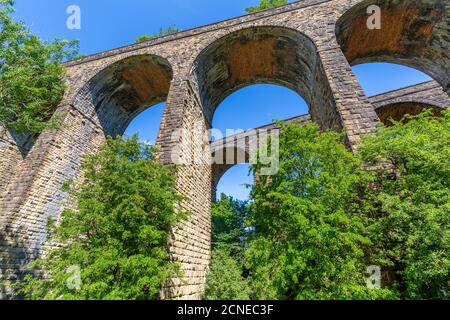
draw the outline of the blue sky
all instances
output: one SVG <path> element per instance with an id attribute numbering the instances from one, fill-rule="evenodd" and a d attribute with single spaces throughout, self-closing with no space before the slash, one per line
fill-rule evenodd
<path id="1" fill-rule="evenodd" d="M 237 16 L 244 14 L 244 8 L 257 4 L 260 0 L 31 0 L 16 0 L 16 18 L 26 22 L 34 32 L 44 39 L 63 38 L 80 40 L 80 53 L 86 55 L 133 43 L 139 35 L 157 33 L 161 27 L 175 26 L 180 29 L 187 29 Z M 227 98 L 219 107 L 213 119 L 213 127 L 220 129 L 249 129 L 269 123 L 276 119 L 284 119 L 307 113 L 308 107 L 302 98 L 292 91 L 282 87 L 266 85 L 257 85 L 242 89 Z M 354 67 L 354 71 L 367 95 L 369 96 L 410 85 L 430 80 L 428 76 L 411 68 L 388 64 L 367 64 Z M 149 109 L 137 117 L 130 125 L 126 134 L 139 133 L 140 138 L 154 142 L 159 128 L 159 124 L 165 104 L 160 104 Z M 248 199 L 248 190 L 242 185 L 252 183 L 252 177 L 248 176 L 248 165 L 239 165 L 229 170 L 219 183 L 219 191 L 240 199 Z M 71 5 L 78 5 L 81 9 L 81 30 L 70 30 L 66 28 L 67 8 Z"/>

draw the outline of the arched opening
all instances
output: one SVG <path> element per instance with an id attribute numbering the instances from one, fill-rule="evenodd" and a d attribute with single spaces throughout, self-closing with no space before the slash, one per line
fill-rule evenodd
<path id="1" fill-rule="evenodd" d="M 139 115 L 148 108 L 156 105 L 166 100 L 168 95 L 173 74 L 172 69 L 168 61 L 160 57 L 149 55 L 141 55 L 124 59 L 107 67 L 96 75 L 82 90 L 78 96 L 75 103 L 79 110 L 89 115 L 93 115 L 94 120 L 102 127 L 103 131 L 106 136 L 113 136 L 122 135 L 133 119 Z"/>
<path id="2" fill-rule="evenodd" d="M 441 116 L 443 109 L 432 105 L 415 102 L 406 102 L 400 103 L 388 104 L 375 109 L 382 123 L 388 126 L 392 123 L 392 120 L 399 121 L 403 119 L 405 115 L 417 115 L 421 113 L 425 110 L 430 109 L 435 116 Z"/>
<path id="3" fill-rule="evenodd" d="M 390 125 L 392 120 L 399 121 L 407 115 L 418 115 L 426 109 L 431 109 L 436 117 L 441 115 L 441 110 L 450 107 L 450 99 L 437 82 L 433 81 L 429 76 L 422 72 L 413 68 L 401 65 L 389 63 L 366 63 L 353 66 L 353 70 L 366 94 L 369 98 L 374 106 L 380 120 L 386 125 Z"/>
<path id="4" fill-rule="evenodd" d="M 347 59 L 351 65 L 372 62 L 388 62 L 400 64 L 412 67 L 425 73 L 440 83 L 446 92 L 450 94 L 450 58 L 449 53 L 450 41 L 448 37 L 448 32 L 450 25 L 450 18 L 446 1 L 423 0 L 366 0 L 359 3 L 344 14 L 337 23 L 336 28 L 337 39 Z M 367 8 L 372 5 L 377 5 L 381 10 L 381 29 L 370 29 L 367 25 L 368 17 Z"/>
<path id="5" fill-rule="evenodd" d="M 224 142 L 218 141 L 211 144 L 212 160 L 212 172 L 211 179 L 212 201 L 215 202 L 222 192 L 229 196 L 233 196 L 237 194 L 241 196 L 245 195 L 243 185 L 249 184 L 248 174 L 249 172 L 250 154 L 248 149 L 248 145 L 244 145 L 246 140 L 241 141 L 235 140 L 228 142 L 228 145 L 223 145 Z M 249 192 L 246 192 L 247 197 L 236 199 L 243 200 L 248 200 Z M 224 176 L 226 176 L 225 180 L 219 188 L 219 184 Z M 242 172 L 244 168 L 248 169 L 246 173 Z"/>
<path id="6" fill-rule="evenodd" d="M 310 108 L 311 118 L 325 128 L 334 129 L 342 129 L 341 121 L 335 107 L 335 102 L 314 43 L 307 37 L 298 31 L 282 27 L 268 26 L 261 26 L 237 31 L 216 40 L 200 53 L 191 69 L 191 82 L 195 87 L 205 115 L 209 123 L 213 123 L 213 117 L 218 106 L 229 96 L 236 91 L 248 86 L 258 84 L 269 84 L 282 86 L 291 89 L 304 99 Z"/>
<path id="7" fill-rule="evenodd" d="M 218 178 L 216 185 L 216 195 L 214 200 L 218 200 L 222 193 L 233 198 L 241 201 L 245 201 L 249 200 L 250 196 L 251 188 L 254 182 L 253 174 L 250 173 L 250 165 L 247 163 L 242 163 L 230 167 L 222 173 L 222 175 L 215 177 Z"/>
<path id="8" fill-rule="evenodd" d="M 261 26 L 236 31 L 216 40 L 200 53 L 194 62 L 191 70 L 190 79 L 194 89 L 198 95 L 204 114 L 211 127 L 221 129 L 223 137 L 229 135 L 222 130 L 229 129 L 242 129 L 257 128 L 271 123 L 275 120 L 284 120 L 287 109 L 280 111 L 283 107 L 280 102 L 265 109 L 270 111 L 261 113 L 261 108 L 248 106 L 250 101 L 261 95 L 261 91 L 267 90 L 267 85 L 278 86 L 275 90 L 284 91 L 283 96 L 289 90 L 290 95 L 294 94 L 297 101 L 298 107 L 296 112 L 291 110 L 291 115 L 301 115 L 307 112 L 308 106 L 312 119 L 325 128 L 338 130 L 342 128 L 341 119 L 337 112 L 333 95 L 326 79 L 325 73 L 315 45 L 308 37 L 298 31 L 282 27 L 270 26 Z M 216 196 L 216 188 L 218 181 L 216 172 L 224 172 L 231 167 L 220 168 L 214 164 L 213 169 L 212 188 L 213 200 Z M 243 182 L 235 178 L 235 185 L 239 187 Z M 222 104 L 230 108 L 218 109 Z M 227 163 L 227 166 L 233 166 L 239 163 Z M 251 94 L 252 90 L 260 93 Z M 257 85 L 266 85 L 264 88 Z M 225 117 L 215 117 L 221 115 Z"/>
<path id="9" fill-rule="evenodd" d="M 305 100 L 296 92 L 288 88 L 276 85 L 260 84 L 246 87 L 238 90 L 224 99 L 215 112 L 212 123 L 213 128 L 212 143 L 212 156 L 213 160 L 212 173 L 212 200 L 216 201 L 223 193 L 239 200 L 248 200 L 250 190 L 243 185 L 253 185 L 253 180 L 248 175 L 250 167 L 251 157 L 255 155 L 256 143 L 261 142 L 258 138 L 261 134 L 270 135 L 275 126 L 274 121 L 298 119 L 309 113 L 309 108 Z M 224 174 L 223 183 L 221 179 Z"/>
<path id="10" fill-rule="evenodd" d="M 161 102 L 145 110 L 136 116 L 134 118 L 130 123 L 126 129 L 123 135 L 130 137 L 137 134 L 139 140 L 144 141 L 152 145 L 156 145 L 159 131 L 163 114 L 166 104 L 165 102 Z"/>
<path id="11" fill-rule="evenodd" d="M 358 64 L 353 66 L 353 71 L 357 78 L 367 97 L 369 97 L 396 90 L 415 85 L 431 81 L 433 79 L 426 74 L 416 69 L 402 65 L 383 62 L 375 62 L 373 63 L 366 63 Z"/>
<path id="12" fill-rule="evenodd" d="M 224 137 L 240 130 L 246 131 L 252 129 L 259 128 L 278 121 L 295 118 L 309 113 L 309 107 L 305 100 L 294 91 L 288 88 L 276 85 L 260 84 L 246 87 L 239 90 L 230 95 L 219 105 L 214 114 L 212 123 L 212 127 L 220 132 Z"/>

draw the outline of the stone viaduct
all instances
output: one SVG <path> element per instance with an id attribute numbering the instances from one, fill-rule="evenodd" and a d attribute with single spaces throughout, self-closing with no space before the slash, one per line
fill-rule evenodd
<path id="1" fill-rule="evenodd" d="M 292 89 L 304 98 L 309 105 L 310 113 L 296 121 L 313 120 L 325 129 L 345 130 L 349 147 L 357 148 L 361 136 L 371 131 L 380 119 L 397 118 L 406 113 L 416 113 L 424 107 L 437 109 L 449 108 L 450 80 L 450 0 L 303 0 L 280 7 L 189 30 L 150 41 L 100 53 L 66 64 L 68 88 L 63 101 L 55 113 L 64 117 L 64 123 L 59 130 L 48 130 L 35 137 L 18 136 L 0 127 L 0 287 L 4 282 L 20 280 L 27 271 L 27 264 L 47 250 L 45 227 L 49 216 L 57 217 L 67 202 L 67 195 L 60 190 L 63 182 L 80 176 L 80 166 L 86 155 L 95 153 L 109 135 L 114 136 L 122 133 L 133 118 L 147 108 L 159 102 L 167 101 L 157 142 L 163 163 L 182 162 L 177 168 L 177 190 L 188 198 L 181 205 L 183 210 L 191 210 L 192 216 L 172 231 L 170 246 L 172 257 L 182 265 L 185 280 L 175 279 L 160 293 L 163 299 L 201 299 L 210 257 L 210 207 L 217 181 L 227 168 L 217 164 L 211 165 L 211 153 L 196 154 L 196 150 L 211 148 L 209 139 L 197 139 L 196 129 L 209 130 L 216 107 L 230 94 L 243 87 L 258 83 L 278 84 Z M 350 66 L 367 62 L 391 62 L 413 67 L 430 75 L 435 81 L 370 98 L 366 97 Z M 382 29 L 367 29 L 368 8 L 373 3 L 381 8 Z M 218 140 L 212 144 L 213 156 L 228 148 L 235 149 L 239 138 L 251 139 L 248 134 L 235 137 L 235 144 Z M 0 290 L 1 298 L 10 298 L 10 291 L 4 285 Z M 184 129 L 184 134 L 174 135 L 176 129 Z"/>

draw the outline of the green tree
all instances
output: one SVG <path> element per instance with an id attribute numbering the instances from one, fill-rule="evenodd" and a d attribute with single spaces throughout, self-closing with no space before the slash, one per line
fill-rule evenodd
<path id="1" fill-rule="evenodd" d="M 156 33 L 152 35 L 149 35 L 145 34 L 141 36 L 136 39 L 136 43 L 139 43 L 151 40 L 156 38 L 165 36 L 177 33 L 181 31 L 181 30 L 173 26 L 171 26 L 165 29 L 161 28 L 160 29 L 159 33 Z"/>
<path id="2" fill-rule="evenodd" d="M 76 56 L 77 42 L 56 39 L 52 42 L 45 42 L 33 35 L 23 22 L 15 22 L 10 15 L 14 12 L 14 0 L 0 0 L 0 121 L 1 125 L 20 133 L 35 133 L 47 128 L 55 128 L 57 124 L 57 119 L 50 120 L 63 95 L 65 88 L 63 80 L 64 72 L 61 62 Z"/>
<path id="3" fill-rule="evenodd" d="M 207 278 L 205 299 L 210 300 L 248 300 L 250 296 L 250 290 L 248 282 L 244 275 L 244 257 L 248 234 L 249 233 L 246 227 L 246 221 L 250 214 L 248 203 L 234 199 L 223 194 L 217 203 L 213 204 L 212 211 L 212 263 L 210 271 Z"/>
<path id="4" fill-rule="evenodd" d="M 372 213 L 371 233 L 373 245 L 371 249 L 373 264 L 378 264 L 386 273 L 386 280 L 394 287 L 398 289 L 403 299 L 434 299 L 449 298 L 450 261 L 450 113 L 448 110 L 442 118 L 432 117 L 430 111 L 415 117 L 407 117 L 401 122 L 394 122 L 392 126 L 379 128 L 376 133 L 366 138 L 360 152 L 362 160 L 368 165 L 374 167 L 374 180 L 370 196 L 376 210 Z"/>
<path id="5" fill-rule="evenodd" d="M 108 139 L 107 145 L 96 155 L 90 156 L 83 166 L 84 174 L 83 184 L 77 188 L 68 187 L 77 204 L 77 210 L 67 210 L 63 213 L 60 224 L 51 223 L 52 238 L 63 246 L 50 252 L 45 259 L 37 261 L 31 266 L 43 272 L 41 277 L 29 276 L 22 291 L 31 299 L 137 299 L 141 300 L 157 299 L 162 284 L 169 278 L 178 272 L 178 267 L 169 257 L 167 247 L 169 230 L 187 214 L 175 213 L 175 208 L 180 199 L 175 190 L 175 179 L 172 167 L 162 165 L 154 160 L 155 148 L 139 142 L 136 137 L 125 139 Z M 81 286 L 74 291 L 66 285 L 73 280 L 73 275 L 68 271 L 71 266 L 75 266 L 81 270 Z"/>
<path id="6" fill-rule="evenodd" d="M 395 298 L 394 294 L 386 290 L 372 290 L 367 287 L 366 263 L 364 248 L 371 244 L 366 229 L 366 212 L 369 206 L 364 199 L 370 180 L 370 175 L 360 168 L 359 160 L 341 142 L 342 138 L 340 134 L 333 132 L 321 132 L 317 125 L 311 124 L 305 126 L 291 125 L 283 127 L 280 139 L 280 165 L 278 174 L 268 177 L 261 176 L 252 193 L 253 203 L 252 212 L 257 233 L 247 253 L 247 266 L 251 271 L 251 284 L 255 299 L 279 299 L 283 300 L 300 299 L 360 299 Z M 256 173 L 260 166 L 256 165 L 252 167 Z"/>
<path id="7" fill-rule="evenodd" d="M 280 6 L 284 5 L 288 3 L 288 0 L 260 0 L 260 4 L 257 6 L 252 6 L 245 9 L 246 12 L 249 13 L 257 12 L 263 10 Z"/>
<path id="8" fill-rule="evenodd" d="M 243 276 L 242 264 L 238 262 L 236 258 L 231 255 L 228 250 L 224 248 L 214 249 L 212 255 L 212 264 L 207 279 L 205 297 L 206 300 L 249 300 L 250 294 L 250 288 L 247 280 Z"/>
<path id="9" fill-rule="evenodd" d="M 243 257 L 243 253 L 246 242 L 246 238 L 248 237 L 247 220 L 250 215 L 249 206 L 247 202 L 236 200 L 223 194 L 217 203 L 213 204 L 212 211 L 212 238 L 213 248 L 225 248 L 229 250 L 235 258 L 240 259 Z"/>

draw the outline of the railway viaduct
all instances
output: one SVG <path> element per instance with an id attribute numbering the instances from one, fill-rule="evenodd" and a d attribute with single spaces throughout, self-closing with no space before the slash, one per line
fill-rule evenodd
<path id="1" fill-rule="evenodd" d="M 211 201 L 218 179 L 227 168 L 211 162 L 211 152 L 198 154 L 196 150 L 212 150 L 213 156 L 228 148 L 235 148 L 240 135 L 230 142 L 218 141 L 213 143 L 196 135 L 196 130 L 209 130 L 216 107 L 229 95 L 244 86 L 259 83 L 277 84 L 290 88 L 303 97 L 309 106 L 310 113 L 296 121 L 314 121 L 324 129 L 345 130 L 349 147 L 353 149 L 358 146 L 361 136 L 371 131 L 381 119 L 397 118 L 407 113 L 416 113 L 425 107 L 440 109 L 449 108 L 450 80 L 450 0 L 303 0 L 280 7 L 181 32 L 176 34 L 96 54 L 77 61 L 66 63 L 68 88 L 55 116 L 60 115 L 65 120 L 60 129 L 44 131 L 36 137 L 18 136 L 0 127 L 0 283 L 20 280 L 27 271 L 27 264 L 48 250 L 46 228 L 48 217 L 58 217 L 67 201 L 67 194 L 60 190 L 63 182 L 80 176 L 80 166 L 85 156 L 94 153 L 105 141 L 105 136 L 122 134 L 132 119 L 146 108 L 162 101 L 166 103 L 157 142 L 163 163 L 181 163 L 177 168 L 177 191 L 188 198 L 181 204 L 182 210 L 191 210 L 192 216 L 173 230 L 170 243 L 171 256 L 182 265 L 184 280 L 174 278 L 161 294 L 162 299 L 198 299 L 202 296 L 206 274 L 210 263 Z M 366 96 L 352 71 L 351 66 L 368 62 L 391 62 L 413 67 L 430 75 L 435 81 L 370 98 Z M 374 4 L 381 8 L 381 30 L 367 28 L 367 8 Z M 10 291 L 4 286 L 0 290 L 1 298 L 10 298 Z M 176 134 L 181 128 L 183 134 Z"/>

